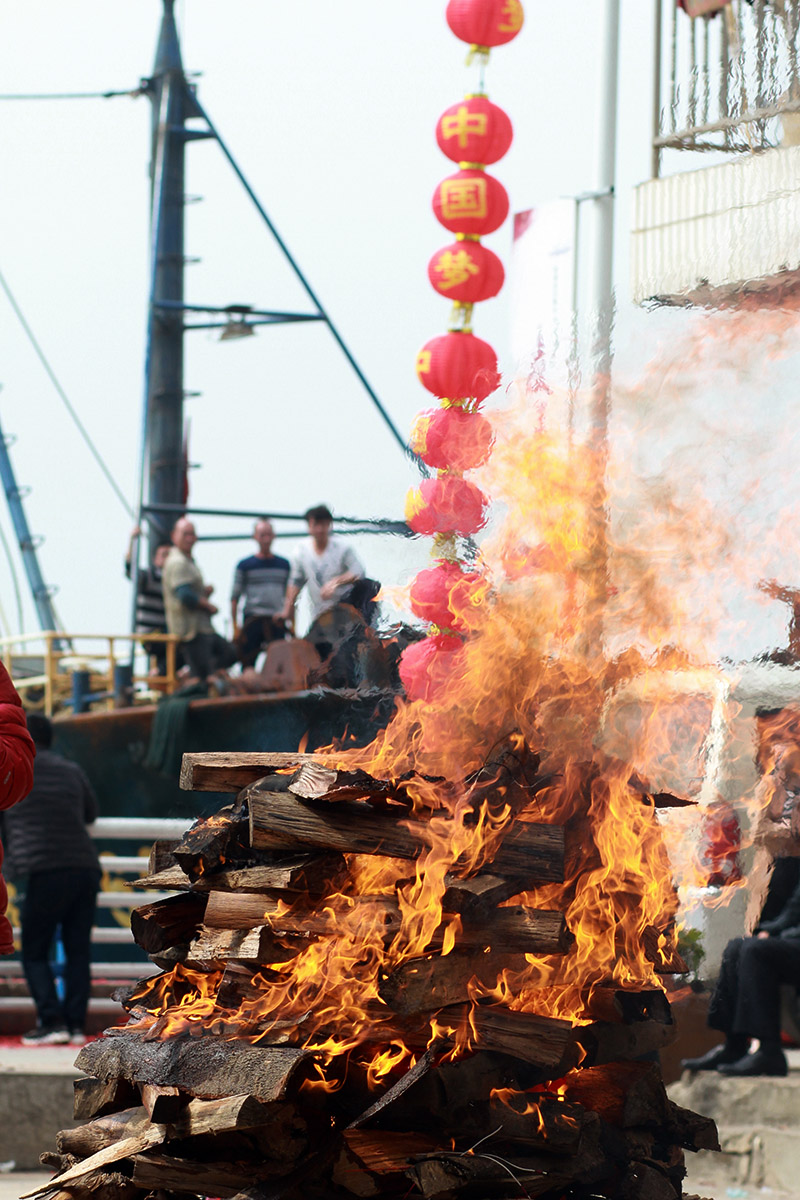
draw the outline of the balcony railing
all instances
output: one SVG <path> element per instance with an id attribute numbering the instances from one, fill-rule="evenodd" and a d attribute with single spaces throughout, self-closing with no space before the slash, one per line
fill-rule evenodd
<path id="1" fill-rule="evenodd" d="M 798 32 L 800 25 L 800 0 L 731 0 L 710 17 L 691 17 L 673 0 L 656 0 L 654 121 L 652 174 L 658 178 L 664 149 L 701 152 L 755 153 L 783 144 L 797 144 L 800 121 L 800 78 L 798 56 Z"/>

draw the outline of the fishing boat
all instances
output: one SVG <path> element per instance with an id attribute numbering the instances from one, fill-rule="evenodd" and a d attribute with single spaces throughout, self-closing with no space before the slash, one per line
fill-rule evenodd
<path id="1" fill-rule="evenodd" d="M 197 798 L 178 790 L 176 765 L 183 750 L 309 750 L 344 738 L 357 745 L 369 740 L 391 715 L 395 698 L 390 650 L 349 611 L 342 610 L 328 623 L 332 653 L 347 640 L 352 651 L 347 665 L 332 675 L 322 668 L 310 678 L 293 657 L 263 690 L 181 697 L 175 640 L 165 635 L 166 669 L 155 676 L 136 633 L 77 635 L 62 629 L 41 571 L 5 439 L 0 439 L 0 473 L 42 633 L 2 639 L 2 656 L 26 704 L 54 716 L 56 750 L 84 766 L 96 790 L 103 815 L 178 816 L 197 814 Z M 140 485 L 134 520 L 143 533 L 133 540 L 133 585 L 179 516 L 286 517 L 301 531 L 302 515 L 193 507 L 188 501 L 184 363 L 184 337 L 194 330 L 218 330 L 222 340 L 251 335 L 257 327 L 322 323 L 351 368 L 355 381 L 405 454 L 405 442 L 204 108 L 184 68 L 173 0 L 164 0 L 153 71 L 139 87 L 152 106 L 150 180 L 150 273 Z M 184 281 L 185 156 L 188 144 L 214 140 L 308 301 L 303 310 L 263 309 L 247 305 L 199 305 L 186 303 Z M 403 521 L 338 518 L 337 533 L 409 534 Z M 156 753 L 152 747 L 155 714 L 169 710 L 174 727 Z M 136 595 L 130 610 L 135 627 Z"/>

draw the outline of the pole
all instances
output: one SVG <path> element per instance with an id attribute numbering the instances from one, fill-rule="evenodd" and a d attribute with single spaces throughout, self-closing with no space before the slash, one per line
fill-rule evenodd
<path id="1" fill-rule="evenodd" d="M 608 518 L 606 484 L 610 406 L 614 305 L 613 276 L 619 46 L 620 0 L 605 0 L 602 62 L 604 69 L 598 107 L 598 151 L 594 202 L 595 212 L 594 300 L 593 306 L 596 334 L 593 350 L 593 378 L 589 414 L 589 445 L 594 457 L 594 484 L 588 517 L 591 545 L 586 635 L 588 652 L 593 655 L 602 653 L 603 617 L 608 591 Z"/>
<path id="2" fill-rule="evenodd" d="M 189 98 L 171 0 L 165 1 L 153 75 L 149 87 L 152 108 L 151 200 L 152 274 L 148 324 L 146 422 L 147 499 L 151 503 L 182 503 L 184 487 L 183 416 L 183 344 L 185 157 L 186 132 Z M 163 533 L 151 523 L 147 534 L 150 562 Z"/>

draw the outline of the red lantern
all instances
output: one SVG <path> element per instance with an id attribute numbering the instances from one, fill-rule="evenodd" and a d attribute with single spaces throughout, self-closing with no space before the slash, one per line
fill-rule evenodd
<path id="1" fill-rule="evenodd" d="M 493 432 L 490 423 L 478 412 L 469 412 L 457 407 L 450 407 L 424 411 L 417 417 L 411 436 L 411 448 L 428 465 L 438 469 L 451 468 L 458 471 L 470 470 L 483 464 L 489 456 L 493 441 Z"/>
<path id="2" fill-rule="evenodd" d="M 486 164 L 494 163 L 503 157 L 508 150 L 513 140 L 512 124 L 507 114 L 484 95 L 468 96 L 462 101 L 449 107 L 439 119 L 436 129 L 437 142 L 443 153 L 453 161 Z"/>
<path id="3" fill-rule="evenodd" d="M 506 190 L 498 180 L 480 169 L 466 168 L 444 179 L 437 187 L 432 202 L 435 215 L 442 225 L 452 232 L 478 236 L 489 234 L 502 225 L 509 211 L 509 199 Z"/>
<path id="4" fill-rule="evenodd" d="M 425 344 L 417 356 L 416 370 L 421 383 L 437 397 L 458 400 L 473 398 L 480 402 L 496 389 L 501 379 L 497 370 L 497 357 L 491 345 L 467 332 L 450 332 L 432 339 Z"/>
<path id="5" fill-rule="evenodd" d="M 442 628 L 464 631 L 466 626 L 458 614 L 473 601 L 482 578 L 476 572 L 464 573 L 457 563 L 441 560 L 434 567 L 421 571 L 413 581 L 410 591 L 410 604 L 413 612 L 420 618 Z"/>
<path id="6" fill-rule="evenodd" d="M 435 290 L 440 294 L 456 302 L 465 303 L 477 303 L 494 297 L 502 288 L 505 276 L 503 265 L 499 257 L 478 242 L 461 240 L 453 243 L 439 251 L 432 257 L 428 265 L 428 277 Z"/>
<path id="7" fill-rule="evenodd" d="M 443 475 L 433 479 L 424 480 L 418 489 L 412 489 L 408 494 L 406 504 L 406 519 L 409 526 L 415 533 L 430 535 L 437 532 L 458 534 L 468 536 L 476 532 L 485 524 L 487 499 L 477 486 L 458 476 Z"/>
<path id="8" fill-rule="evenodd" d="M 463 647 L 459 639 L 453 635 L 439 634 L 408 646 L 403 652 L 399 666 L 399 674 L 409 700 L 433 701 L 447 686 L 457 668 Z"/>
<path id="9" fill-rule="evenodd" d="M 521 0 L 450 0 L 446 10 L 447 23 L 458 38 L 472 45 L 491 47 L 504 44 L 512 40 L 521 30 L 524 18 Z"/>

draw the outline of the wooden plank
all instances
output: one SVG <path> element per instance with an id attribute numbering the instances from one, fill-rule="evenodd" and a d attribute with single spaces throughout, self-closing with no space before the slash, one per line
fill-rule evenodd
<path id="1" fill-rule="evenodd" d="M 310 896 L 318 896 L 338 890 L 347 876 L 347 864 L 344 857 L 337 853 L 295 853 L 271 856 L 269 861 L 264 861 L 252 866 L 226 869 L 216 872 L 211 876 L 195 881 L 196 890 L 216 890 L 255 893 L 267 891 L 284 891 Z"/>
<path id="2" fill-rule="evenodd" d="M 300 1065 L 314 1057 L 312 1051 L 286 1047 L 263 1047 L 207 1036 L 146 1042 L 141 1034 L 124 1034 L 87 1043 L 81 1050 L 76 1061 L 77 1068 L 100 1078 L 125 1078 L 133 1082 L 176 1087 L 202 1099 L 218 1099 L 232 1094 L 249 1093 L 262 1102 L 282 1100 L 293 1075 Z"/>
<path id="3" fill-rule="evenodd" d="M 194 1195 L 230 1198 L 251 1187 L 260 1174 L 256 1168 L 245 1170 L 225 1162 L 197 1162 L 184 1158 L 179 1158 L 162 1154 L 138 1154 L 134 1157 L 133 1182 L 141 1191 L 167 1195 L 171 1192 L 188 1193 Z"/>
<path id="4" fill-rule="evenodd" d="M 62 1188 L 88 1174 L 110 1164 L 135 1155 L 163 1141 L 166 1136 L 166 1130 L 164 1126 L 151 1125 L 145 1132 L 131 1137 L 125 1138 L 101 1150 L 52 1179 L 23 1194 L 19 1200 L 23 1200 Z"/>
<path id="5" fill-rule="evenodd" d="M 151 1125 L 149 1114 L 145 1107 L 140 1104 L 126 1110 L 102 1116 L 76 1128 L 61 1130 L 56 1137 L 56 1146 L 59 1153 L 72 1155 L 82 1159 L 89 1157 L 121 1140 L 141 1134 Z"/>
<path id="6" fill-rule="evenodd" d="M 296 768 L 305 763 L 334 763 L 341 755 L 321 755 L 297 752 L 215 752 L 187 753 L 183 755 L 179 786 L 184 790 L 223 792 L 237 792 L 265 776 L 272 768 Z"/>

